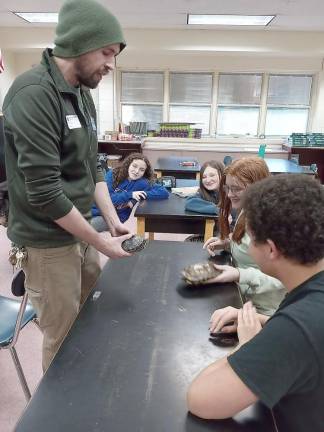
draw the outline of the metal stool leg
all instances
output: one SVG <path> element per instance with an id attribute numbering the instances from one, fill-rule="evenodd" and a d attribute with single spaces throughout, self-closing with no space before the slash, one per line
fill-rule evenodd
<path id="1" fill-rule="evenodd" d="M 20 382 L 23 389 L 24 394 L 27 401 L 27 402 L 30 400 L 31 396 L 30 390 L 29 390 L 26 379 L 23 372 L 17 353 L 14 347 L 13 347 L 9 350 L 10 352 L 13 360 L 19 379 Z"/>
<path id="2" fill-rule="evenodd" d="M 37 328 L 41 331 L 41 330 L 38 318 L 35 318 L 34 320 L 33 318 L 33 322 Z"/>

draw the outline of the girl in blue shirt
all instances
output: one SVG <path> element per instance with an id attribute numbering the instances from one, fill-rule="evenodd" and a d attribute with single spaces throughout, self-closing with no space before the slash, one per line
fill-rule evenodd
<path id="1" fill-rule="evenodd" d="M 125 222 L 129 217 L 134 206 L 138 202 L 145 199 L 152 200 L 167 199 L 169 195 L 168 191 L 161 185 L 154 183 L 153 171 L 150 163 L 146 156 L 140 153 L 133 153 L 126 157 L 119 166 L 107 172 L 105 178 L 109 191 L 111 199 L 116 209 L 118 215 L 121 222 Z M 97 207 L 93 204 L 92 211 L 92 226 L 99 232 L 109 230 Z"/>

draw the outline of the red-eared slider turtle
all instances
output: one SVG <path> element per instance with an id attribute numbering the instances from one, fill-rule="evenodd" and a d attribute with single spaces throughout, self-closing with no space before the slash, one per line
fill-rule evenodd
<path id="1" fill-rule="evenodd" d="M 212 263 L 208 262 L 200 263 L 191 265 L 185 268 L 182 272 L 183 279 L 189 284 L 195 285 L 203 283 L 219 275 L 222 271 L 217 270 Z"/>
<path id="2" fill-rule="evenodd" d="M 122 242 L 121 247 L 127 252 L 132 253 L 137 252 L 142 250 L 147 246 L 148 242 L 149 241 L 142 237 L 137 235 L 133 235 L 132 237 Z"/>

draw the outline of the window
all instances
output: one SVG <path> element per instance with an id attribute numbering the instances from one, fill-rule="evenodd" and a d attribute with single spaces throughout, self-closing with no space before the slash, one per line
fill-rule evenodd
<path id="1" fill-rule="evenodd" d="M 132 121 L 146 121 L 148 130 L 158 128 L 158 123 L 163 122 L 164 80 L 164 74 L 160 72 L 121 72 L 121 115 L 123 123 L 128 124 Z"/>
<path id="2" fill-rule="evenodd" d="M 289 135 L 294 132 L 305 133 L 307 129 L 308 118 L 309 114 L 312 80 L 312 76 L 304 75 L 270 75 L 269 80 L 267 103 L 267 109 L 265 135 L 278 135 L 282 136 Z"/>
<path id="3" fill-rule="evenodd" d="M 159 125 L 162 121 L 163 115 L 163 106 L 145 104 L 147 105 L 135 104 L 122 104 L 122 119 L 123 123 L 128 124 L 135 121 L 142 122 L 147 122 L 147 130 L 154 130 L 159 129 Z"/>
<path id="4" fill-rule="evenodd" d="M 97 131 L 100 135 L 104 134 L 106 130 L 108 131 L 114 129 L 114 125 L 113 121 L 114 117 L 114 73 L 109 73 L 108 75 L 104 76 L 99 85 L 96 89 L 91 89 L 91 93 L 93 98 L 97 113 Z"/>
<path id="5" fill-rule="evenodd" d="M 222 74 L 219 75 L 218 99 L 217 134 L 224 135 L 258 135 L 258 130 L 259 116 L 261 96 L 262 74 Z"/>
<path id="6" fill-rule="evenodd" d="M 217 131 L 218 134 L 231 135 L 257 135 L 257 130 L 259 114 L 259 108 L 247 107 L 222 107 L 222 106 L 218 108 Z"/>
<path id="7" fill-rule="evenodd" d="M 159 123 L 168 121 L 173 122 L 194 123 L 194 127 L 202 129 L 203 135 L 209 135 L 216 125 L 216 135 L 255 136 L 262 134 L 269 136 L 286 136 L 294 132 L 305 133 L 307 129 L 311 99 L 312 75 L 294 75 L 247 73 L 218 73 L 218 88 L 213 95 L 214 72 L 170 72 L 168 79 L 169 84 L 166 89 L 164 82 L 167 72 L 159 71 L 155 72 L 139 71 L 121 71 L 120 106 L 121 119 L 126 125 L 130 122 L 147 122 L 147 130 L 159 130 Z M 113 118 L 113 114 L 101 108 L 103 104 L 112 108 L 112 100 L 105 100 L 99 87 L 99 97 L 97 101 L 101 131 L 111 127 L 111 121 L 106 118 Z M 113 91 L 112 84 L 107 81 L 104 85 L 111 95 Z M 210 119 L 214 112 L 216 112 L 216 118 Z"/>
<path id="8" fill-rule="evenodd" d="M 169 122 L 188 122 L 195 123 L 195 127 L 202 129 L 203 134 L 209 134 L 210 124 L 210 117 L 212 98 L 212 88 L 213 78 L 211 73 L 170 73 L 170 94 L 169 117 Z"/>

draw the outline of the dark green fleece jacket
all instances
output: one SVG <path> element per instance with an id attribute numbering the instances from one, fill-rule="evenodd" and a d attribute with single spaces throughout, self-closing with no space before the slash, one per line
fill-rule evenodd
<path id="1" fill-rule="evenodd" d="M 52 56 L 51 49 L 46 49 L 40 64 L 16 79 L 6 95 L 3 106 L 5 135 L 5 150 L 8 185 L 10 202 L 8 236 L 13 242 L 19 245 L 42 248 L 63 246 L 74 243 L 78 240 L 53 221 L 67 215 L 74 205 L 86 219 L 90 219 L 96 182 L 104 180 L 101 170 L 97 165 L 96 111 L 89 91 L 71 86 L 65 81 Z"/>

